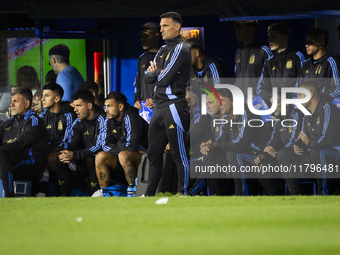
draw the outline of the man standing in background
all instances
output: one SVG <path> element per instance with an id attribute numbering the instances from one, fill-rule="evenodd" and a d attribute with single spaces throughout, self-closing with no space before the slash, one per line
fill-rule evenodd
<path id="1" fill-rule="evenodd" d="M 138 71 L 135 80 L 134 87 L 135 85 L 134 100 L 134 105 L 137 109 L 142 110 L 141 102 L 145 100 L 145 106 L 149 108 L 153 108 L 153 99 L 152 101 L 154 90 L 154 86 L 145 83 L 145 78 L 144 73 L 148 67 L 150 63 L 154 58 L 160 47 L 159 42 L 160 28 L 158 24 L 154 22 L 146 22 L 141 28 L 141 40 L 142 46 L 145 51 L 142 55 L 139 56 L 138 63 Z"/>
<path id="2" fill-rule="evenodd" d="M 82 76 L 79 72 L 75 67 L 69 65 L 69 59 L 70 51 L 67 46 L 62 44 L 58 44 L 50 49 L 49 52 L 50 65 L 57 76 L 56 83 L 62 87 L 64 91 L 64 95 L 61 101 L 71 101 L 72 103 L 71 97 L 77 90 L 78 86 L 84 82 L 84 80 Z"/>
<path id="3" fill-rule="evenodd" d="M 261 76 L 262 69 L 265 62 L 268 58 L 272 56 L 272 53 L 269 47 L 263 45 L 255 39 L 255 35 L 254 31 L 258 24 L 258 20 L 246 20 L 242 21 L 234 21 L 234 27 L 236 31 L 236 37 L 239 42 L 244 44 L 238 49 L 235 54 L 235 65 L 234 72 L 236 77 L 236 81 L 235 85 L 239 87 L 242 91 L 245 96 L 248 94 L 247 91 L 248 87 L 252 87 L 253 96 L 256 95 L 256 89 L 259 77 Z"/>

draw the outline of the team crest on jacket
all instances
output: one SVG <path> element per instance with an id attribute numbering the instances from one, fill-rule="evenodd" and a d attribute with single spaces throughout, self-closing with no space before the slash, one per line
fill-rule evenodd
<path id="1" fill-rule="evenodd" d="M 292 67 L 292 59 L 289 59 L 286 63 L 286 69 L 291 69 Z"/>
<path id="2" fill-rule="evenodd" d="M 317 120 L 317 124 L 320 124 L 320 116 L 318 116 Z"/>
<path id="3" fill-rule="evenodd" d="M 276 69 L 276 66 L 275 66 L 271 69 L 274 70 Z"/>
<path id="4" fill-rule="evenodd" d="M 7 131 L 8 131 L 12 128 L 10 127 L 8 127 L 4 130 Z"/>
<path id="5" fill-rule="evenodd" d="M 111 132 L 116 133 L 117 133 L 116 129 L 115 129 Z"/>
<path id="6" fill-rule="evenodd" d="M 216 133 L 219 132 L 219 127 L 216 126 L 215 131 Z"/>
<path id="7" fill-rule="evenodd" d="M 62 120 L 59 120 L 58 125 L 58 130 L 61 131 L 63 130 Z"/>
<path id="8" fill-rule="evenodd" d="M 49 125 L 45 128 L 48 129 L 52 129 L 52 127 L 53 126 Z"/>
<path id="9" fill-rule="evenodd" d="M 252 54 L 250 57 L 249 64 L 254 64 L 255 60 L 255 54 Z"/>
<path id="10" fill-rule="evenodd" d="M 145 68 L 145 64 L 143 64 L 141 68 Z"/>
<path id="11" fill-rule="evenodd" d="M 240 57 L 237 61 L 237 63 L 240 63 Z"/>

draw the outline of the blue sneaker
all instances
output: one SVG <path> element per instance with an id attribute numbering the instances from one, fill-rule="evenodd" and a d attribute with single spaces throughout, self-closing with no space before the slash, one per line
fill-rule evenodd
<path id="1" fill-rule="evenodd" d="M 136 195 L 136 186 L 130 185 L 129 185 L 127 189 L 127 197 L 135 197 Z"/>

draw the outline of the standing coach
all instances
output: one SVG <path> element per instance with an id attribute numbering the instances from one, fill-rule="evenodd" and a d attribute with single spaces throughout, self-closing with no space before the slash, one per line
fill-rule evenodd
<path id="1" fill-rule="evenodd" d="M 162 174 L 163 154 L 166 145 L 169 141 L 171 152 L 175 161 L 178 173 L 178 192 L 186 194 L 187 192 L 189 176 L 189 166 L 186 148 L 184 142 L 189 123 L 189 117 L 188 106 L 185 98 L 186 92 L 186 87 L 189 81 L 191 66 L 191 53 L 189 48 L 182 40 L 180 34 L 182 19 L 178 13 L 174 12 L 167 12 L 160 16 L 161 20 L 160 24 L 162 37 L 166 42 L 166 45 L 162 46 L 146 71 L 145 83 L 155 86 L 154 99 L 154 111 L 149 128 L 149 145 L 148 156 L 150 165 L 149 168 L 149 181 L 145 196 L 154 196 Z"/>

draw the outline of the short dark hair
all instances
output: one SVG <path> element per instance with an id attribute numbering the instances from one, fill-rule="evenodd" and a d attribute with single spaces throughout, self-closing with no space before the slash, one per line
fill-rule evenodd
<path id="1" fill-rule="evenodd" d="M 43 90 L 50 90 L 62 99 L 64 94 L 64 90 L 63 89 L 59 84 L 53 83 L 48 83 L 50 84 L 46 84 L 43 88 Z"/>
<path id="2" fill-rule="evenodd" d="M 141 28 L 141 30 L 150 30 L 152 33 L 154 35 L 158 33 L 160 33 L 160 28 L 159 24 L 158 24 L 154 22 L 148 22 L 144 24 L 143 24 Z"/>
<path id="3" fill-rule="evenodd" d="M 192 49 L 198 49 L 202 55 L 203 54 L 205 53 L 205 48 L 203 43 L 200 39 L 196 38 L 191 38 L 185 41 L 185 42 L 191 50 Z"/>
<path id="4" fill-rule="evenodd" d="M 319 43 L 322 43 L 323 41 L 324 45 L 325 43 L 324 48 L 327 46 L 329 39 L 329 35 L 327 31 L 327 30 L 320 28 L 313 28 L 315 29 L 310 29 L 307 34 L 307 36 L 312 37 L 312 39 Z"/>
<path id="5" fill-rule="evenodd" d="M 235 21 L 233 22 L 233 26 L 234 28 L 238 28 L 243 26 L 247 27 L 251 27 L 256 28 L 258 24 L 258 21 L 256 20 L 238 20 L 240 21 Z"/>
<path id="6" fill-rule="evenodd" d="M 230 90 L 228 89 L 218 89 L 217 92 L 220 97 L 224 97 L 228 98 L 232 103 L 233 101 L 233 96 Z"/>
<path id="7" fill-rule="evenodd" d="M 182 26 L 183 22 L 183 20 L 180 14 L 176 12 L 165 12 L 167 13 L 163 13 L 160 17 L 161 19 L 166 18 L 172 18 L 173 20 L 174 21 L 178 23 Z"/>
<path id="8" fill-rule="evenodd" d="M 29 100 L 31 106 L 32 102 L 32 97 L 33 99 L 32 91 L 27 87 L 16 87 L 11 94 L 11 96 L 13 96 L 17 94 L 23 95 L 22 96 L 23 98 L 27 100 Z"/>
<path id="9" fill-rule="evenodd" d="M 78 91 L 71 97 L 73 101 L 80 99 L 81 99 L 86 103 L 92 103 L 94 105 L 95 98 L 94 97 L 92 93 L 88 90 L 80 90 L 82 91 Z"/>
<path id="10" fill-rule="evenodd" d="M 320 90 L 318 84 L 313 81 L 309 81 L 305 82 L 299 85 L 299 87 L 304 87 L 314 94 L 314 95 L 318 95 L 319 97 Z"/>
<path id="11" fill-rule="evenodd" d="M 109 93 L 106 98 L 105 101 L 110 99 L 114 99 L 118 104 L 121 103 L 125 105 L 127 103 L 127 99 L 126 97 L 123 93 L 116 91 Z"/>
<path id="12" fill-rule="evenodd" d="M 99 88 L 96 82 L 92 81 L 86 81 L 80 85 L 79 86 L 77 90 L 78 91 L 84 90 L 88 90 L 94 93 L 96 97 L 97 95 L 98 97 Z"/>
<path id="13" fill-rule="evenodd" d="M 66 45 L 62 44 L 60 44 L 53 46 L 49 51 L 49 56 L 54 55 L 56 56 L 56 59 L 58 63 L 65 63 L 69 64 L 69 59 L 70 51 L 68 47 Z"/>
<path id="14" fill-rule="evenodd" d="M 288 26 L 286 24 L 282 23 L 274 23 L 269 26 L 268 27 L 267 31 L 268 33 L 273 32 L 280 33 L 278 34 L 283 34 L 287 36 L 289 36 L 290 32 L 290 30 Z"/>

